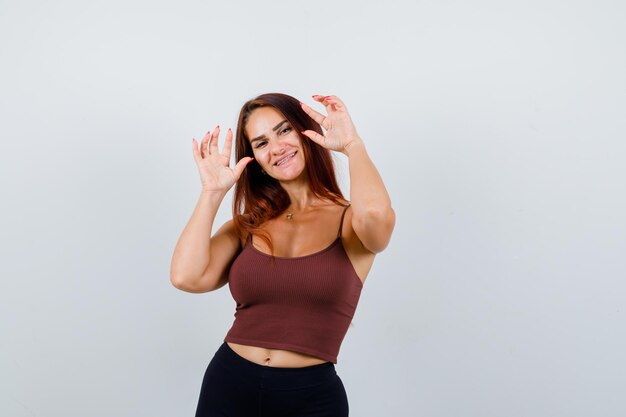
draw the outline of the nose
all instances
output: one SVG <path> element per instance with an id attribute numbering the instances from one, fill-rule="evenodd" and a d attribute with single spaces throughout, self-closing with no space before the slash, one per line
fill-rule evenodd
<path id="1" fill-rule="evenodd" d="M 284 153 L 285 151 L 285 146 L 279 138 L 274 138 L 269 141 L 270 145 L 270 148 L 273 155 L 280 155 Z"/>

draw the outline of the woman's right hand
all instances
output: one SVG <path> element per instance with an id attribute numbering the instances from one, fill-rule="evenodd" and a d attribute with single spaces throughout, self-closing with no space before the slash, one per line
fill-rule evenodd
<path id="1" fill-rule="evenodd" d="M 192 143 L 194 159 L 199 169 L 203 191 L 214 192 L 221 192 L 226 193 L 234 184 L 239 178 L 248 163 L 254 159 L 250 157 L 243 157 L 232 169 L 229 167 L 230 161 L 233 134 L 230 128 L 228 129 L 222 153 L 218 149 L 218 138 L 220 129 L 219 124 L 212 133 L 208 131 L 203 139 L 199 150 L 198 145 L 194 137 Z"/>

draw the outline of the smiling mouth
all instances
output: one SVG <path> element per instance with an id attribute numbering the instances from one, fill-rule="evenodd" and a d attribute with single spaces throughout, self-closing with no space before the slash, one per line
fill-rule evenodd
<path id="1" fill-rule="evenodd" d="M 274 164 L 275 166 L 279 166 L 287 162 L 294 157 L 297 152 L 298 151 L 294 151 L 293 153 L 282 159 L 275 164 Z"/>

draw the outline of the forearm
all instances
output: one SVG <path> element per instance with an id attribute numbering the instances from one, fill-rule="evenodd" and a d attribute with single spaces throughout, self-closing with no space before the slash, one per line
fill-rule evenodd
<path id="1" fill-rule="evenodd" d="M 201 192 L 200 196 L 193 213 L 190 219 L 181 234 L 176 245 L 172 258 L 170 272 L 170 279 L 173 283 L 176 281 L 182 281 L 190 277 L 197 277 L 201 276 L 209 265 L 210 257 L 210 241 L 212 228 L 217 212 L 225 194 L 221 193 L 217 193 Z"/>
<path id="2" fill-rule="evenodd" d="M 350 200 L 354 215 L 358 217 L 366 217 L 374 215 L 385 216 L 391 209 L 391 203 L 389 195 L 378 171 L 369 156 L 363 142 L 358 140 L 348 146 L 345 152 L 349 159 L 350 187 Z"/>

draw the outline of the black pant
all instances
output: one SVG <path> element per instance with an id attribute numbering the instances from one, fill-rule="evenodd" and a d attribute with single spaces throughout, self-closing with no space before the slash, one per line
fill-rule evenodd
<path id="1" fill-rule="evenodd" d="M 195 417 L 347 417 L 349 412 L 347 395 L 342 382 L 335 369 L 335 365 L 331 362 L 298 368 L 282 368 L 260 365 L 241 357 L 224 341 L 208 365 L 203 380 Z"/>

